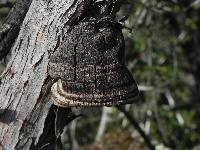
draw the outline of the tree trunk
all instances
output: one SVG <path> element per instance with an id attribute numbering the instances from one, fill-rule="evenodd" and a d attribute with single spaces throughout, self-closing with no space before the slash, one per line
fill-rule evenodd
<path id="1" fill-rule="evenodd" d="M 49 51 L 55 50 L 57 42 L 65 23 L 76 12 L 78 5 L 77 1 L 83 1 L 81 0 L 69 0 L 65 1 L 59 0 L 33 0 L 23 22 L 17 39 L 12 49 L 11 58 L 2 76 L 0 87 L 0 139 L 1 145 L 0 149 L 12 150 L 15 149 L 25 150 L 32 149 L 55 149 L 55 143 L 59 144 L 59 134 L 62 129 L 64 124 L 68 121 L 71 113 L 70 109 L 60 109 L 53 106 L 51 101 L 48 100 L 48 96 L 49 90 L 52 84 L 51 79 L 49 79 L 47 72 L 47 67 L 49 59 Z M 64 113 L 68 117 L 63 117 Z M 61 129 L 57 131 L 57 127 Z M 61 113 L 62 117 L 59 117 Z"/>
<path id="2" fill-rule="evenodd" d="M 27 12 L 30 5 L 32 1 L 33 0 L 17 0 L 16 3 L 9 13 L 5 20 L 4 21 L 2 25 L 0 25 L 0 60 L 4 58 L 9 53 L 12 46 L 14 42 L 18 35 L 20 28 L 21 25 L 24 19 L 25 15 Z"/>

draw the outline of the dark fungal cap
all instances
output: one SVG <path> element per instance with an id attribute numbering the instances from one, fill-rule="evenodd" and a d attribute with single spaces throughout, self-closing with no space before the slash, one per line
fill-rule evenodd
<path id="1" fill-rule="evenodd" d="M 124 63 L 124 50 L 125 44 L 120 25 L 113 15 L 107 14 L 105 8 L 105 13 L 99 14 L 93 17 L 88 17 L 83 19 L 73 26 L 71 26 L 71 30 L 65 32 L 61 42 L 58 47 L 50 57 L 50 60 L 48 68 L 49 74 L 53 79 L 60 79 L 55 83 L 54 83 L 51 89 L 50 99 L 53 100 L 55 105 L 62 107 L 85 106 L 108 106 L 128 104 L 133 103 L 138 97 L 138 88 L 136 83 L 130 72 L 129 72 Z"/>
<path id="2" fill-rule="evenodd" d="M 126 91 L 114 91 L 112 88 L 112 93 L 102 94 L 96 94 L 92 93 L 84 94 L 80 94 L 70 93 L 65 91 L 62 86 L 62 82 L 60 79 L 59 81 L 55 83 L 52 87 L 51 94 L 51 100 L 52 98 L 54 100 L 54 104 L 61 107 L 66 107 L 83 106 L 81 107 L 90 106 L 112 106 L 117 105 L 130 104 L 138 100 L 138 91 L 136 87 L 129 87 L 129 89 L 126 89 Z M 72 88 L 70 91 L 73 92 L 74 92 Z M 125 90 L 125 89 L 122 88 L 121 90 Z"/>

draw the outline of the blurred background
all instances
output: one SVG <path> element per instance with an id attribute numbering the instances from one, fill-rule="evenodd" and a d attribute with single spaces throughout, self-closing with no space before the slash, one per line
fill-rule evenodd
<path id="1" fill-rule="evenodd" d="M 129 16 L 125 23 L 126 28 L 123 30 L 126 46 L 126 63 L 128 68 L 132 73 L 138 84 L 141 94 L 141 100 L 134 104 L 125 106 L 125 110 L 129 117 L 126 116 L 115 107 L 80 109 L 74 108 L 74 113 L 84 115 L 75 120 L 68 126 L 65 129 L 62 140 L 66 149 L 85 150 L 142 150 L 149 149 L 148 141 L 154 145 L 157 150 L 200 150 L 200 56 L 200 0 L 132 0 L 128 2 L 130 3 L 123 6 L 118 14 L 118 18 L 122 18 L 125 16 Z M 2 21 L 6 16 L 13 5 L 15 1 L 7 0 L 0 0 L 0 21 Z M 5 66 L 4 60 L 0 65 L 0 74 Z M 145 139 L 141 133 L 144 133 L 149 138 Z"/>

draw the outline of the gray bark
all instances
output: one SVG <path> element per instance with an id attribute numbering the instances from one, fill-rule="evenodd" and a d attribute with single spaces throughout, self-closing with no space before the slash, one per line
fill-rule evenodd
<path id="1" fill-rule="evenodd" d="M 12 46 L 14 42 L 18 35 L 20 28 L 21 25 L 24 19 L 25 15 L 27 12 L 30 5 L 32 1 L 33 0 L 17 0 L 16 4 L 14 6 L 11 10 L 6 18 L 0 26 L 0 60 L 4 58 L 9 53 Z"/>
<path id="2" fill-rule="evenodd" d="M 58 110 L 57 115 L 61 109 L 56 108 L 52 108 L 52 102 L 48 100 L 47 96 L 52 83 L 50 79 L 48 78 L 47 69 L 49 54 L 48 52 L 54 50 L 56 46 L 58 37 L 61 33 L 63 26 L 76 11 L 76 4 L 71 7 L 75 0 L 61 1 L 63 0 L 33 0 L 31 5 L 22 24 L 18 37 L 11 51 L 12 51 L 11 58 L 2 76 L 2 80 L 0 86 L 0 139 L 1 145 L 0 149 L 10 150 L 15 149 L 25 150 L 30 149 L 39 149 L 41 146 L 44 149 L 54 149 L 47 146 L 50 144 L 41 142 L 42 141 L 51 142 L 44 139 L 48 135 L 44 135 L 44 131 L 51 131 L 43 126 L 54 127 L 56 126 L 51 124 L 51 116 L 55 110 Z M 70 109 L 65 109 L 60 112 L 62 114 L 69 113 Z M 58 121 L 62 119 L 54 116 L 54 120 Z M 49 112 L 50 108 L 54 110 Z M 63 126 L 62 122 L 59 126 Z M 54 140 L 55 137 L 51 138 Z"/>

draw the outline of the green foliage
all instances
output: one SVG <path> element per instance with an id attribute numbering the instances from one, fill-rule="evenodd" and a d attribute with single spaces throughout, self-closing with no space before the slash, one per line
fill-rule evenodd
<path id="1" fill-rule="evenodd" d="M 129 112 L 136 118 L 141 125 L 145 125 L 148 121 L 150 124 L 149 136 L 157 143 L 169 148 L 177 150 L 186 150 L 191 149 L 200 143 L 200 128 L 199 124 L 200 120 L 199 116 L 200 116 L 199 104 L 200 94 L 197 88 L 200 84 L 200 76 L 198 73 L 198 68 L 200 68 L 200 54 L 199 49 L 200 45 L 199 41 L 200 29 L 200 10 L 199 3 L 194 5 L 195 1 L 193 2 L 186 0 L 184 2 L 159 0 L 143 1 L 135 0 L 137 1 L 130 1 L 133 6 L 129 18 L 126 22 L 126 26 L 133 27 L 135 33 L 130 33 L 125 30 L 124 31 L 126 46 L 126 62 L 129 69 L 131 71 L 139 85 L 147 87 L 152 87 L 152 89 L 141 91 L 142 98 L 140 102 L 134 104 L 128 107 Z M 126 122 L 124 117 L 115 109 L 111 109 L 111 113 L 109 115 L 110 121 L 106 127 L 106 132 L 112 132 L 112 129 L 116 127 L 131 131 L 132 127 L 130 123 Z"/>
<path id="2" fill-rule="evenodd" d="M 200 64 L 196 63 L 194 65 L 193 61 L 198 62 L 199 53 L 197 53 L 199 46 L 199 42 L 195 43 L 199 35 L 199 27 L 200 16 L 199 14 L 200 8 L 189 1 L 184 1 L 192 4 L 184 5 L 183 3 L 179 2 L 153 0 L 144 3 L 137 1 L 131 2 L 134 6 L 130 16 L 130 20 L 126 22 L 134 25 L 135 32 L 133 37 L 127 36 L 126 39 L 132 39 L 125 42 L 132 41 L 132 48 L 128 48 L 127 57 L 128 63 L 131 67 L 130 68 L 139 84 L 149 86 L 154 86 L 153 90 L 143 92 L 145 102 L 139 105 L 135 104 L 139 107 L 134 107 L 133 112 L 139 112 L 135 109 L 144 110 L 143 115 L 139 114 L 138 120 L 145 120 L 149 111 L 151 112 L 151 130 L 150 134 L 153 139 L 155 139 L 173 149 L 182 150 L 187 150 L 192 148 L 200 142 L 200 127 L 198 126 L 199 120 L 199 111 L 197 107 L 193 107 L 196 99 L 200 99 L 196 88 L 198 78 L 195 73 L 194 73 Z M 146 13 L 143 17 L 142 24 L 138 24 L 138 16 L 143 15 L 141 10 L 146 11 Z M 195 42 L 189 53 L 188 47 L 183 46 L 190 43 Z M 171 97 L 166 97 L 167 93 L 170 93 Z M 182 122 L 177 118 L 181 116 Z M 132 54 L 132 58 L 130 58 L 130 53 Z M 190 57 L 191 52 L 192 62 Z M 146 108 L 146 116 L 145 114 L 145 110 Z"/>

